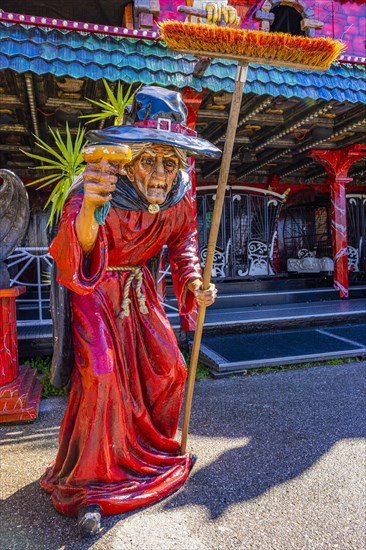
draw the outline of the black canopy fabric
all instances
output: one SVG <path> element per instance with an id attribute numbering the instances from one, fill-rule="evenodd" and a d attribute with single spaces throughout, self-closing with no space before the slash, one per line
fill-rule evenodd
<path id="1" fill-rule="evenodd" d="M 74 0 L 49 0 L 45 1 L 39 0 L 0 0 L 0 9 L 6 12 L 10 12 L 45 17 L 61 19 L 116 26 L 122 26 L 122 20 L 124 8 L 131 0 L 90 0 L 87 2 L 77 2 Z"/>

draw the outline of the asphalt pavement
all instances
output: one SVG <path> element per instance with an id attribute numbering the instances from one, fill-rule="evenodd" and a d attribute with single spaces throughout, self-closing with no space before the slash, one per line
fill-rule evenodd
<path id="1" fill-rule="evenodd" d="M 0 489 L 3 500 L 0 521 L 0 550 L 211 550 L 249 549 L 258 550 L 316 550 L 321 549 L 364 550 L 366 546 L 365 521 L 366 503 L 365 454 L 365 383 L 366 361 L 215 380 L 206 380 L 196 383 L 188 446 L 199 458 L 185 486 L 168 498 L 150 507 L 124 515 L 104 518 L 102 533 L 85 542 L 78 538 L 75 519 L 62 516 L 53 509 L 48 495 L 39 488 L 38 479 L 56 453 L 58 430 L 66 402 L 65 398 L 51 398 L 42 401 L 39 419 L 34 424 L 0 426 Z"/>

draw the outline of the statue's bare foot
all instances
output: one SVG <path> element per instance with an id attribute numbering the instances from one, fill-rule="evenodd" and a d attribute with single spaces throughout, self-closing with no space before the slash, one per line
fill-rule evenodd
<path id="1" fill-rule="evenodd" d="M 101 527 L 101 522 L 102 512 L 100 506 L 92 504 L 81 507 L 78 512 L 78 528 L 80 536 L 84 538 L 92 536 L 98 533 Z"/>

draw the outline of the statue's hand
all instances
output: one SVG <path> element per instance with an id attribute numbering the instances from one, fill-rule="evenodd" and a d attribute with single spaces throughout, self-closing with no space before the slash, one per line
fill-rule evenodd
<path id="1" fill-rule="evenodd" d="M 83 173 L 84 187 L 84 204 L 86 208 L 94 210 L 98 207 L 102 206 L 111 200 L 113 191 L 115 190 L 117 179 L 116 175 L 120 167 L 119 163 L 102 160 L 97 163 L 88 163 Z"/>
<path id="2" fill-rule="evenodd" d="M 202 290 L 202 281 L 199 279 L 193 279 L 187 283 L 187 288 L 192 292 L 193 292 L 199 305 L 203 305 L 207 307 L 211 305 L 215 302 L 217 291 L 216 286 L 211 282 L 207 290 Z"/>
<path id="3" fill-rule="evenodd" d="M 76 218 L 76 231 L 79 242 L 84 252 L 89 253 L 93 248 L 97 238 L 99 225 L 95 218 L 95 212 L 98 207 L 102 207 L 111 200 L 113 191 L 115 190 L 117 179 L 116 173 L 119 170 L 120 164 L 116 162 L 111 162 L 104 159 L 98 162 L 88 162 L 83 173 L 84 187 L 84 194 L 82 206 L 80 211 Z"/>

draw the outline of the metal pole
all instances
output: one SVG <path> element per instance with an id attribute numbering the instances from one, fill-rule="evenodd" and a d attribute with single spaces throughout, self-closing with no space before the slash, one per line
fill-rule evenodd
<path id="1" fill-rule="evenodd" d="M 228 122 L 228 126 L 220 170 L 214 208 L 207 249 L 206 261 L 203 276 L 203 290 L 208 289 L 210 283 L 216 245 L 219 230 L 222 211 L 225 197 L 226 187 L 235 139 L 244 86 L 247 76 L 248 64 L 244 62 L 239 62 L 236 75 L 234 91 L 231 106 Z M 186 451 L 186 447 L 193 395 L 195 378 L 202 335 L 205 316 L 206 306 L 199 306 L 198 312 L 197 325 L 194 338 L 190 363 L 184 409 L 184 413 L 182 430 L 181 451 L 183 455 Z"/>

